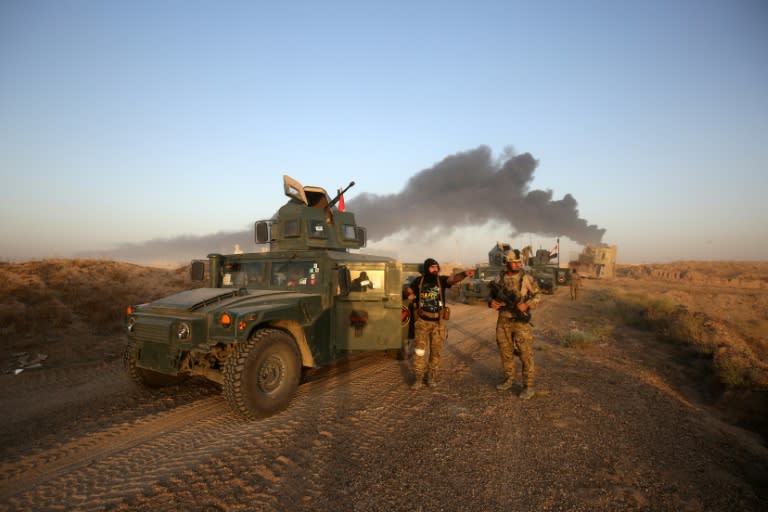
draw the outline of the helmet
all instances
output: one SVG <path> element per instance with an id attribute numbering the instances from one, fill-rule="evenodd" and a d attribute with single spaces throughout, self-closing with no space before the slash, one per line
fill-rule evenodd
<path id="1" fill-rule="evenodd" d="M 509 249 L 504 254 L 504 263 L 506 264 L 512 262 L 518 262 L 523 263 L 520 255 L 520 251 L 517 249 Z"/>

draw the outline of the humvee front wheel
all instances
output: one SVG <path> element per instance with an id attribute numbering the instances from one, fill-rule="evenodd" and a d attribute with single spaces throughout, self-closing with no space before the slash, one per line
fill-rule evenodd
<path id="1" fill-rule="evenodd" d="M 138 357 L 138 348 L 134 342 L 129 342 L 126 347 L 123 354 L 123 360 L 125 368 L 131 380 L 135 383 L 142 386 L 154 388 L 169 386 L 177 384 L 183 380 L 182 376 L 169 375 L 138 367 L 136 364 Z"/>
<path id="2" fill-rule="evenodd" d="M 273 329 L 263 329 L 255 332 L 247 342 L 236 346 L 223 370 L 224 382 L 223 390 L 226 400 L 234 411 L 247 418 L 255 419 L 269 416 L 286 408 L 297 390 L 301 374 L 301 363 L 296 345 L 292 337 L 284 331 Z"/>

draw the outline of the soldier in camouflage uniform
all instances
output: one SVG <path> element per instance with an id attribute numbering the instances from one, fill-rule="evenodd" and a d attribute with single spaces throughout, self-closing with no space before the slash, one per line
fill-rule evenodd
<path id="1" fill-rule="evenodd" d="M 572 300 L 577 300 L 579 291 L 581 286 L 581 277 L 578 273 L 577 269 L 574 268 L 571 273 L 570 286 L 570 296 Z"/>
<path id="2" fill-rule="evenodd" d="M 530 310 L 536 307 L 539 301 L 539 289 L 534 278 L 522 270 L 522 263 L 519 250 L 506 251 L 505 257 L 507 270 L 500 275 L 496 282 L 503 295 L 493 294 L 488 303 L 489 307 L 499 311 L 496 330 L 496 339 L 499 349 L 505 381 L 495 387 L 500 390 L 507 390 L 513 387 L 515 378 L 515 355 L 520 358 L 522 365 L 523 388 L 519 396 L 523 399 L 529 399 L 534 396 L 534 373 L 533 336 L 530 322 Z M 513 297 L 518 303 L 511 304 Z"/>
<path id="3" fill-rule="evenodd" d="M 414 381 L 411 388 L 415 390 L 423 387 L 425 372 L 428 368 L 427 379 L 427 386 L 432 387 L 437 386 L 437 374 L 440 361 L 440 354 L 446 334 L 445 323 L 448 309 L 446 305 L 445 290 L 468 276 L 474 276 L 474 269 L 468 269 L 450 276 L 444 275 L 439 275 L 440 267 L 436 260 L 429 258 L 424 261 L 422 275 L 413 281 L 406 292 L 409 300 L 414 301 L 414 346 L 413 361 Z M 427 349 L 429 349 L 429 360 L 427 365 L 426 358 Z"/>

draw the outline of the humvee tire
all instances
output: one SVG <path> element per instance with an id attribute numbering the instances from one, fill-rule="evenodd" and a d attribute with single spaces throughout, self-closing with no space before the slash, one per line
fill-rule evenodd
<path id="1" fill-rule="evenodd" d="M 256 331 L 246 343 L 236 346 L 223 371 L 224 383 L 223 390 L 226 399 L 231 408 L 239 414 L 250 419 L 263 418 L 274 414 L 286 408 L 295 394 L 301 377 L 301 364 L 299 354 L 293 338 L 285 332 L 277 329 L 262 329 Z"/>
<path id="2" fill-rule="evenodd" d="M 127 344 L 123 354 L 123 362 L 130 379 L 135 383 L 141 386 L 152 388 L 164 387 L 177 384 L 184 380 L 184 376 L 178 376 L 169 375 L 137 367 L 136 362 L 138 355 L 138 350 L 134 342 Z"/>

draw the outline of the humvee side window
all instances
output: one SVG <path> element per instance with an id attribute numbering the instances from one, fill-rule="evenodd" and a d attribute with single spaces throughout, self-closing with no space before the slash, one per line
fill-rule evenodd
<path id="1" fill-rule="evenodd" d="M 345 240 L 356 240 L 356 232 L 355 225 L 353 224 L 344 224 L 343 229 L 343 236 Z"/>
<path id="2" fill-rule="evenodd" d="M 275 286 L 284 286 L 290 288 L 299 288 L 312 287 L 318 285 L 320 281 L 320 277 L 318 264 L 310 261 L 293 261 L 289 262 L 274 262 L 272 268 L 271 283 Z"/>
<path id="3" fill-rule="evenodd" d="M 363 270 L 351 269 L 351 275 L 352 279 L 350 287 L 350 291 L 355 292 L 366 292 L 370 290 L 382 290 L 384 287 L 384 270 Z"/>
<path id="4" fill-rule="evenodd" d="M 299 223 L 297 219 L 291 219 L 284 222 L 283 232 L 283 236 L 288 237 L 298 237 L 300 234 L 300 228 Z"/>

